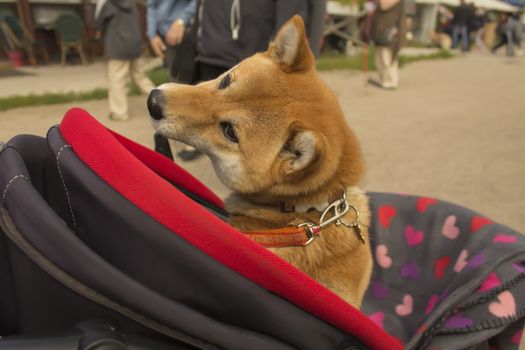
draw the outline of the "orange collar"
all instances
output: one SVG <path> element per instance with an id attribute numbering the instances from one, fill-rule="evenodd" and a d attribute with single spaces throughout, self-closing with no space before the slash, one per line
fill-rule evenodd
<path id="1" fill-rule="evenodd" d="M 268 248 L 302 246 L 304 247 L 310 244 L 314 239 L 320 235 L 322 229 L 327 226 L 332 224 L 341 225 L 353 229 L 359 240 L 364 244 L 365 240 L 362 234 L 359 221 L 359 211 L 345 199 L 347 194 L 343 193 L 342 197 L 330 203 L 321 215 L 319 224 L 308 222 L 302 223 L 296 226 L 291 226 L 275 229 L 247 231 L 242 232 L 250 238 L 262 245 Z M 351 208 L 354 212 L 356 217 L 354 222 L 350 224 L 343 221 L 343 217 Z"/>
<path id="2" fill-rule="evenodd" d="M 298 226 L 292 226 L 276 229 L 271 229 L 259 231 L 243 231 L 248 237 L 267 248 L 285 247 L 302 246 L 306 246 L 310 243 L 320 234 L 321 228 L 319 225 L 306 224 L 302 224 Z"/>

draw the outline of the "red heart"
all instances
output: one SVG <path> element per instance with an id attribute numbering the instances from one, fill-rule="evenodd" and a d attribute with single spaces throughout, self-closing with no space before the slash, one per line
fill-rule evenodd
<path id="1" fill-rule="evenodd" d="M 487 225 L 495 223 L 489 219 L 485 217 L 479 216 L 474 216 L 472 219 L 470 227 L 471 232 L 474 233 L 476 232 L 484 226 Z"/>
<path id="2" fill-rule="evenodd" d="M 432 205 L 437 203 L 437 200 L 433 198 L 421 197 L 419 198 L 418 198 L 416 207 L 417 211 L 421 212 L 425 212 L 427 206 Z"/>
<path id="3" fill-rule="evenodd" d="M 391 206 L 383 206 L 381 208 L 380 206 L 378 213 L 380 225 L 387 229 L 390 226 L 391 220 L 396 214 L 397 212 L 395 207 Z"/>
<path id="4" fill-rule="evenodd" d="M 451 262 L 451 260 L 450 256 L 444 256 L 439 259 L 435 262 L 434 271 L 436 278 L 440 279 L 444 276 L 446 268 L 448 267 Z"/>

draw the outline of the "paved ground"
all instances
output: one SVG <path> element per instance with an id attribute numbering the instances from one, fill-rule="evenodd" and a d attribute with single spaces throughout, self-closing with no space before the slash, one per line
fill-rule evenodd
<path id="1" fill-rule="evenodd" d="M 106 63 L 103 61 L 98 61 L 85 65 L 68 65 L 64 66 L 57 64 L 33 67 L 28 65 L 16 70 L 23 75 L 13 76 L 8 76 L 0 78 L 0 97 L 20 95 L 26 95 L 30 92 L 35 94 L 48 93 L 81 92 L 90 91 L 97 88 L 105 88 L 107 84 L 106 75 Z M 435 53 L 439 50 L 431 48 L 409 48 L 402 49 L 403 56 L 409 56 L 430 55 Z M 146 70 L 162 65 L 162 60 L 158 58 L 143 58 L 144 69 Z"/>
<path id="2" fill-rule="evenodd" d="M 68 65 L 64 66 L 57 64 L 46 66 L 25 66 L 17 70 L 25 75 L 19 76 L 15 76 L 0 78 L 0 97 L 5 97 L 19 95 L 50 93 L 81 92 L 90 91 L 97 88 L 107 88 L 106 71 L 105 61 L 98 61 L 85 65 Z M 160 59 L 144 59 L 143 63 L 146 69 L 161 65 L 162 63 Z"/>
<path id="3" fill-rule="evenodd" d="M 365 75 L 350 71 L 322 73 L 322 77 L 336 92 L 350 123 L 361 140 L 368 165 L 368 170 L 364 186 L 368 190 L 414 193 L 437 197 L 469 207 L 525 233 L 525 97 L 525 58 L 510 59 L 500 56 L 471 54 L 450 60 L 421 62 L 409 65 L 401 71 L 402 85 L 396 92 L 382 91 L 364 85 Z M 21 133 L 44 134 L 50 125 L 58 123 L 70 105 L 57 105 L 33 108 L 21 108 L 0 113 L 0 141 Z M 89 111 L 109 127 L 143 144 L 152 145 L 152 132 L 147 116 L 144 97 L 130 98 L 133 119 L 125 123 L 108 121 L 106 101 L 83 102 L 78 105 Z M 217 180 L 209 163 L 204 159 L 184 165 L 221 196 L 228 192 Z"/>

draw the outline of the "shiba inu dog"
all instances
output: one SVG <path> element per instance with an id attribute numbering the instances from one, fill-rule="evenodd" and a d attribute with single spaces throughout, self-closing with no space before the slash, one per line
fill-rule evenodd
<path id="1" fill-rule="evenodd" d="M 230 213 L 230 224 L 265 246 L 333 291 L 359 309 L 371 275 L 372 261 L 368 237 L 370 215 L 367 196 L 357 187 L 364 170 L 364 163 L 357 139 L 346 123 L 335 96 L 318 76 L 315 70 L 315 61 L 306 39 L 304 25 L 300 16 L 295 16 L 282 27 L 266 52 L 254 54 L 216 79 L 193 86 L 178 84 L 165 84 L 152 91 L 148 99 L 148 106 L 155 130 L 168 138 L 187 143 L 208 155 L 218 176 L 234 192 L 226 201 L 226 208 Z"/>

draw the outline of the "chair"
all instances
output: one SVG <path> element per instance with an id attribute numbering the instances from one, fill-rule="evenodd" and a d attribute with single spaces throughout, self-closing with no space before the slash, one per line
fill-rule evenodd
<path id="1" fill-rule="evenodd" d="M 65 66 L 67 52 L 72 49 L 77 51 L 81 59 L 82 65 L 87 63 L 82 40 L 84 25 L 81 18 L 75 15 L 67 14 L 59 17 L 55 23 L 55 31 L 61 51 L 61 64 Z"/>
<path id="2" fill-rule="evenodd" d="M 11 15 L 7 15 L 3 17 L 0 27 L 7 42 L 12 49 L 19 49 L 25 51 L 29 58 L 31 65 L 35 66 L 37 63 L 36 55 L 38 54 L 42 56 L 47 65 L 49 62 L 49 56 L 46 48 L 44 44 L 35 41 L 33 37 L 27 29 L 21 24 L 17 18 Z"/>

